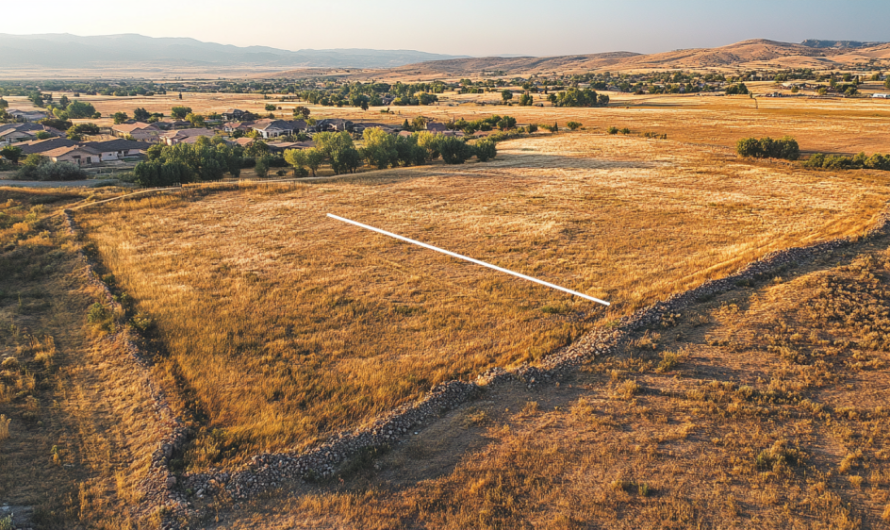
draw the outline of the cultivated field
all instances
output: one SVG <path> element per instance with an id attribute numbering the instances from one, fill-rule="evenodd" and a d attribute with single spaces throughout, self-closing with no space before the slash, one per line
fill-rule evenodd
<path id="1" fill-rule="evenodd" d="M 195 188 L 178 198 L 154 198 L 85 210 L 77 216 L 116 282 L 156 324 L 157 373 L 179 397 L 200 432 L 183 457 L 189 469 L 242 460 L 255 452 L 305 446 L 335 430 L 354 427 L 370 416 L 416 398 L 441 380 L 472 377 L 489 367 L 536 361 L 596 325 L 604 325 L 642 306 L 730 272 L 772 250 L 863 232 L 890 196 L 890 183 L 883 172 L 807 172 L 794 165 L 740 162 L 723 150 L 662 140 L 576 133 L 537 136 L 503 143 L 496 161 L 459 167 L 434 166 L 376 172 L 336 181 L 212 190 Z M 573 288 L 615 303 L 609 310 L 326 219 L 328 211 Z"/>

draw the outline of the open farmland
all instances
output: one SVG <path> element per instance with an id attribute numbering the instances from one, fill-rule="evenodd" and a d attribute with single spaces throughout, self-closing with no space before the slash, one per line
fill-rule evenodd
<path id="1" fill-rule="evenodd" d="M 200 431 L 184 455 L 191 469 L 242 459 L 258 451 L 301 447 L 421 395 L 438 381 L 475 376 L 489 367 L 537 360 L 587 331 L 668 295 L 725 275 L 772 250 L 863 232 L 890 197 L 890 183 L 882 172 L 807 172 L 791 165 L 751 164 L 725 155 L 726 151 L 661 140 L 577 133 L 534 137 L 502 143 L 496 161 L 459 167 L 434 166 L 384 171 L 334 181 L 224 189 L 193 188 L 180 198 L 153 198 L 85 210 L 77 216 L 116 282 L 155 322 L 159 347 L 157 371 L 180 396 Z M 614 302 L 608 310 L 324 218 L 327 211 L 545 279 Z"/>

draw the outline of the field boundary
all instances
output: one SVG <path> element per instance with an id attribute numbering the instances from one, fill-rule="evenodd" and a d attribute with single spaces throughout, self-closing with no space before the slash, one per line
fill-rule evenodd
<path id="1" fill-rule="evenodd" d="M 572 344 L 554 352 L 537 366 L 525 364 L 513 370 L 493 366 L 471 382 L 455 380 L 442 383 L 432 388 L 425 398 L 417 402 L 402 405 L 377 417 L 367 426 L 355 431 L 346 430 L 333 435 L 329 441 L 315 448 L 302 452 L 266 453 L 253 456 L 250 463 L 238 469 L 219 469 L 181 476 L 181 485 L 200 497 L 224 494 L 234 499 L 247 499 L 294 479 L 321 479 L 333 476 L 338 465 L 364 450 L 391 445 L 410 433 L 412 429 L 478 395 L 484 388 L 506 383 L 521 383 L 530 387 L 553 381 L 590 359 L 616 353 L 625 344 L 631 333 L 660 323 L 662 317 L 769 275 L 807 262 L 862 240 L 887 235 L 890 231 L 890 210 L 886 204 L 872 226 L 860 236 L 851 236 L 800 247 L 794 247 L 772 252 L 742 267 L 734 274 L 715 280 L 708 280 L 698 287 L 671 296 L 621 319 L 614 328 L 596 328 Z"/>
<path id="2" fill-rule="evenodd" d="M 141 372 L 152 400 L 153 413 L 156 419 L 155 429 L 161 431 L 162 439 L 152 453 L 149 475 L 139 482 L 138 486 L 145 500 L 133 511 L 140 516 L 150 516 L 159 511 L 163 514 L 161 528 L 168 529 L 176 528 L 173 517 L 185 515 L 189 506 L 187 501 L 176 488 L 177 478 L 170 470 L 170 458 L 185 445 L 190 431 L 172 409 L 163 390 L 153 383 L 148 357 L 130 337 L 124 318 L 124 308 L 116 299 L 111 289 L 96 271 L 97 266 L 80 247 L 76 252 L 85 265 L 88 282 L 101 290 L 106 304 L 111 307 L 115 318 L 115 331 L 102 339 L 133 361 Z M 73 218 L 73 210 L 65 209 L 62 214 L 68 235 L 80 240 L 82 233 Z"/>

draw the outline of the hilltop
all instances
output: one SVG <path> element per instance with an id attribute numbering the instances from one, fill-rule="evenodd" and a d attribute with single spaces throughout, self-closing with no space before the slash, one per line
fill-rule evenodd
<path id="1" fill-rule="evenodd" d="M 663 69 L 792 68 L 835 69 L 867 65 L 881 66 L 882 61 L 890 60 L 890 44 L 858 43 L 843 47 L 843 42 L 835 42 L 836 46 L 829 48 L 821 45 L 788 43 L 763 39 L 754 39 L 714 48 L 697 48 L 650 54 L 642 54 L 624 51 L 584 55 L 506 58 L 501 57 L 469 58 L 430 61 L 388 69 L 348 73 L 353 78 L 408 78 L 415 79 L 487 74 L 492 75 L 520 75 L 582 72 L 599 70 L 628 71 Z M 305 70 L 295 70 L 273 74 L 278 78 L 305 77 L 310 73 Z M 805 41 L 805 43 L 823 43 L 827 41 Z M 255 77 L 269 77 L 268 73 Z"/>

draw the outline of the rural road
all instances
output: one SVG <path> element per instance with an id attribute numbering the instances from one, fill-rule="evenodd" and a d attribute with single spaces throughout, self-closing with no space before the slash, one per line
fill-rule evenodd
<path id="1" fill-rule="evenodd" d="M 0 180 L 0 186 L 24 187 L 31 188 L 52 188 L 75 187 L 94 187 L 118 182 L 117 179 L 96 179 L 92 180 L 62 181 L 28 181 Z"/>

